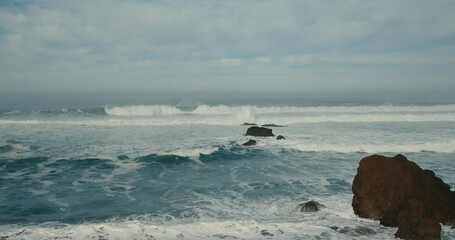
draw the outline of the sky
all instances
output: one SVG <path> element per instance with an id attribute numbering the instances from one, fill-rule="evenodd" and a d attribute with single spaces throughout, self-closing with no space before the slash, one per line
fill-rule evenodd
<path id="1" fill-rule="evenodd" d="M 207 0 L 126 0 L 0 0 L 0 92 L 57 91 L 217 91 L 225 90 L 306 91 L 366 90 L 370 89 L 404 91 L 411 89 L 455 92 L 455 0 L 426 1 L 414 0 L 393 0 L 375 1 L 353 0 L 250 0 L 211 1 Z"/>

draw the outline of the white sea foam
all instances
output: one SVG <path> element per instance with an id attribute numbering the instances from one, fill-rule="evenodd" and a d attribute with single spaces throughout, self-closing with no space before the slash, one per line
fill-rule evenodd
<path id="1" fill-rule="evenodd" d="M 146 216 L 142 216 L 125 220 L 113 220 L 102 223 L 89 223 L 72 225 L 66 224 L 49 223 L 37 226 L 17 227 L 5 225 L 0 226 L 1 236 L 5 236 L 9 239 L 47 239 L 54 238 L 77 239 L 89 239 L 93 238 L 102 239 L 270 239 L 273 233 L 273 239 L 377 239 L 394 239 L 393 233 L 397 229 L 381 227 L 378 222 L 355 218 L 351 219 L 345 219 L 341 216 L 334 214 L 322 212 L 318 214 L 309 214 L 293 213 L 301 219 L 295 221 L 265 222 L 252 219 L 248 220 L 221 220 L 189 222 L 181 222 L 170 218 L 164 223 L 158 223 Z M 372 233 L 368 235 L 360 235 L 353 230 L 357 227 L 369 228 Z M 347 227 L 345 232 L 342 233 L 329 228 L 333 226 L 341 228 Z M 448 229 L 449 232 L 454 230 Z"/>
<path id="2" fill-rule="evenodd" d="M 369 142 L 359 143 L 348 143 L 341 141 L 338 143 L 331 143 L 321 142 L 317 143 L 304 140 L 289 140 L 277 142 L 267 141 L 262 140 L 258 142 L 258 146 L 269 147 L 278 147 L 297 150 L 305 152 L 327 152 L 350 153 L 360 152 L 365 153 L 411 153 L 426 152 L 449 153 L 455 153 L 455 140 L 450 140 L 438 142 L 415 143 L 411 142 L 402 143 L 396 142 L 388 143 L 384 142 L 380 143 Z"/>
<path id="3" fill-rule="evenodd" d="M 455 122 L 455 113 L 424 114 L 418 113 L 413 114 L 351 114 L 329 115 L 305 116 L 292 117 L 284 116 L 256 116 L 247 114 L 243 114 L 231 116 L 207 117 L 190 117 L 156 118 L 130 118 L 126 119 L 120 118 L 95 119 L 63 120 L 12 120 L 0 119 L 0 125 L 8 125 L 12 124 L 23 125 L 53 124 L 66 125 L 79 125 L 102 126 L 162 126 L 185 125 L 238 125 L 247 122 L 258 122 L 259 124 L 272 123 L 280 125 L 287 125 L 303 123 L 348 123 L 389 122 Z"/>
<path id="4" fill-rule="evenodd" d="M 173 106 L 163 105 L 134 105 L 136 106 L 116 107 L 107 107 L 105 108 L 105 112 L 110 115 L 119 116 L 149 116 L 170 115 L 180 114 L 184 113 L 184 112 L 177 108 Z"/>
<path id="5" fill-rule="evenodd" d="M 419 106 L 395 106 L 391 105 L 375 106 L 354 106 L 310 107 L 261 107 L 248 105 L 244 106 L 228 106 L 222 105 L 216 106 L 200 105 L 192 111 L 183 111 L 173 106 L 163 105 L 140 105 L 136 106 L 116 107 L 104 108 L 108 116 L 55 119 L 51 117 L 46 118 L 18 119 L 0 119 L 0 125 L 16 124 L 23 125 L 46 124 L 88 125 L 95 126 L 161 126 L 184 125 L 238 125 L 247 122 L 254 122 L 260 124 L 272 123 L 282 125 L 287 125 L 303 123 L 328 123 L 385 122 L 455 122 L 455 105 Z"/>
<path id="6" fill-rule="evenodd" d="M 141 163 L 134 161 L 124 161 L 116 159 L 107 160 L 116 167 L 110 172 L 101 174 L 94 168 L 90 168 L 84 171 L 80 180 L 86 182 L 90 182 L 100 184 L 102 185 L 105 193 L 109 196 L 113 196 L 115 194 L 111 189 L 111 184 L 124 189 L 122 194 L 131 199 L 132 200 L 136 199 L 131 195 L 131 191 L 133 187 L 133 180 L 131 179 L 119 181 L 115 179 L 118 176 L 128 174 L 137 170 L 141 168 Z M 82 190 L 78 181 L 73 182 L 73 186 L 76 191 L 82 191 Z"/>
<path id="7" fill-rule="evenodd" d="M 321 211 L 316 213 L 301 213 L 295 211 L 295 206 L 300 202 L 289 198 L 283 198 L 262 202 L 255 202 L 244 206 L 237 204 L 225 205 L 238 198 L 216 199 L 201 199 L 201 201 L 210 201 L 208 211 L 233 210 L 235 214 L 245 215 L 249 217 L 233 220 L 223 220 L 206 217 L 196 220 L 176 218 L 168 215 L 152 216 L 144 215 L 119 219 L 114 218 L 104 222 L 76 224 L 46 223 L 39 225 L 26 226 L 0 225 L 0 237 L 8 237 L 8 239 L 45 239 L 54 238 L 77 239 L 89 239 L 93 238 L 102 239 L 271 239 L 366 239 L 394 239 L 395 228 L 385 228 L 376 221 L 358 218 L 349 206 L 352 198 L 352 194 L 343 194 L 341 195 L 312 199 L 326 205 Z M 362 235 L 355 231 L 356 228 L 368 229 L 369 233 Z M 443 234 L 450 236 L 454 234 L 454 229 L 445 228 Z M 334 226 L 344 231 L 333 230 Z M 261 218 L 268 219 L 262 222 Z"/>
<path id="8" fill-rule="evenodd" d="M 179 149 L 167 151 L 162 151 L 157 153 L 160 155 L 173 155 L 185 157 L 194 158 L 198 158 L 200 155 L 201 154 L 207 155 L 213 153 L 219 149 L 219 147 L 207 147 L 203 148 L 197 148 L 183 149 Z"/>
<path id="9" fill-rule="evenodd" d="M 162 115 L 185 114 L 191 113 L 192 114 L 217 115 L 224 114 L 234 114 L 251 115 L 260 114 L 283 113 L 375 113 L 422 112 L 455 112 L 455 104 L 451 105 L 417 106 L 418 105 L 408 106 L 380 105 L 381 106 L 331 106 L 309 107 L 278 106 L 262 107 L 252 105 L 236 106 L 216 105 L 218 106 L 203 105 L 197 106 L 194 111 L 189 112 L 180 110 L 174 106 L 166 105 L 143 105 L 119 107 L 110 107 L 104 108 L 107 114 L 117 116 L 155 116 Z"/>

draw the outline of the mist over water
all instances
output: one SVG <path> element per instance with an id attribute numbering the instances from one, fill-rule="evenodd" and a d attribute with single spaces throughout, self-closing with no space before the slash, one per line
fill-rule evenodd
<path id="1" fill-rule="evenodd" d="M 264 95 L 258 94 L 216 95 L 208 93 L 179 95 L 96 95 L 90 94 L 58 95 L 3 96 L 0 111 L 0 236 L 7 239 L 43 239 L 56 238 L 79 239 L 267 239 L 261 233 L 262 229 L 274 235 L 272 239 L 392 239 L 396 229 L 383 227 L 377 222 L 359 218 L 353 214 L 351 185 L 360 159 L 372 154 L 392 156 L 401 153 L 424 168 L 431 169 L 454 189 L 455 181 L 455 103 L 435 100 L 425 102 L 374 96 L 364 101 L 359 98 L 328 95 L 313 98 L 307 95 Z M 244 122 L 262 124 L 275 124 L 283 127 L 273 127 L 274 135 L 284 135 L 287 140 L 244 136 L 247 128 Z M 315 200 L 327 206 L 320 212 L 307 214 L 296 211 L 297 205 L 308 200 Z M 454 229 L 443 228 L 443 240 L 455 237 Z M 246 147 L 241 144 L 255 138 L 257 146 Z"/>

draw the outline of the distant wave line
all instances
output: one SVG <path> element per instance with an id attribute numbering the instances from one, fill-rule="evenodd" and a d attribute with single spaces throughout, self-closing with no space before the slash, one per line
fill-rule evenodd
<path id="1" fill-rule="evenodd" d="M 154 118 L 147 117 L 125 118 L 120 117 L 104 118 L 61 119 L 57 120 L 49 119 L 0 119 L 0 125 L 15 124 L 29 125 L 38 124 L 55 124 L 78 125 L 113 126 L 162 126 L 185 125 L 239 125 L 245 122 L 255 122 L 259 124 L 272 123 L 280 125 L 287 125 L 303 123 L 325 123 L 329 122 L 338 123 L 355 123 L 360 122 L 364 123 L 373 122 L 455 122 L 455 113 L 428 113 L 424 114 L 420 113 L 411 114 L 343 114 L 307 116 L 260 116 L 244 114 L 228 116 L 181 116 L 177 117 L 173 116 Z"/>
<path id="2" fill-rule="evenodd" d="M 386 113 L 409 112 L 455 112 L 455 104 L 449 105 L 419 106 L 418 105 L 404 106 L 385 105 L 373 106 L 331 106 L 305 107 L 283 106 L 277 106 L 261 107 L 253 105 L 232 106 L 222 105 L 211 106 L 209 105 L 201 105 L 196 107 L 191 111 L 185 111 L 175 106 L 167 105 L 138 105 L 118 107 L 107 107 L 103 110 L 109 115 L 116 116 L 151 116 L 170 115 L 187 114 L 210 115 L 235 114 L 239 113 L 262 114 L 285 113 Z"/>

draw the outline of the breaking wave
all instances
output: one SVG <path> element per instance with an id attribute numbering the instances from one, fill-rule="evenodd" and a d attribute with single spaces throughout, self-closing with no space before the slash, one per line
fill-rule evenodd
<path id="1" fill-rule="evenodd" d="M 172 106 L 164 105 L 152 105 L 148 106 L 144 105 L 135 105 L 137 106 L 119 107 L 107 107 L 104 109 L 107 114 L 115 116 L 153 116 L 168 115 L 183 114 L 184 112 L 176 107 Z"/>
<path id="2" fill-rule="evenodd" d="M 193 111 L 184 111 L 177 107 L 169 105 L 138 105 L 134 106 L 114 107 L 106 107 L 105 112 L 110 115 L 117 116 L 157 116 L 161 115 L 192 114 L 209 115 L 232 114 L 237 114 L 243 112 L 248 112 L 251 114 L 262 114 L 285 113 L 397 113 L 428 112 L 432 113 L 437 112 L 455 112 L 455 105 L 418 106 L 396 106 L 392 105 L 370 106 L 331 106 L 309 107 L 278 106 L 262 107 L 250 105 L 240 106 L 234 106 L 220 105 L 216 106 L 204 105 L 197 106 Z"/>
<path id="3" fill-rule="evenodd" d="M 136 106 L 113 107 L 82 109 L 66 109 L 51 111 L 39 111 L 40 116 L 34 117 L 36 113 L 27 115 L 23 112 L 3 112 L 0 124 L 20 124 L 24 125 L 39 124 L 58 124 L 81 125 L 110 126 L 161 126 L 184 125 L 237 125 L 245 123 L 288 125 L 303 123 L 325 123 L 330 122 L 341 123 L 393 122 L 455 122 L 455 105 L 415 106 L 395 106 L 391 105 L 371 106 L 332 106 L 310 107 L 275 106 L 263 107 L 250 105 L 238 106 L 217 105 L 219 106 L 200 105 L 192 109 L 166 105 L 134 105 Z M 68 117 L 54 118 L 55 114 L 67 115 Z"/>

